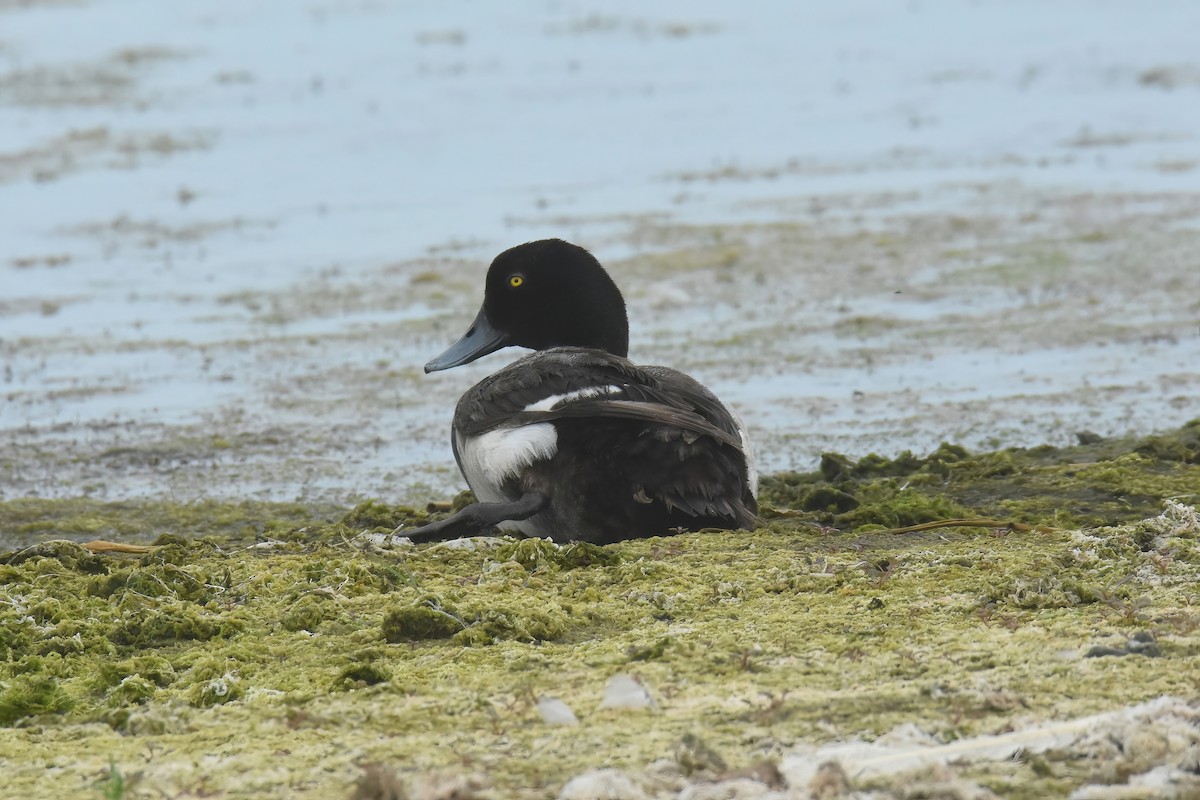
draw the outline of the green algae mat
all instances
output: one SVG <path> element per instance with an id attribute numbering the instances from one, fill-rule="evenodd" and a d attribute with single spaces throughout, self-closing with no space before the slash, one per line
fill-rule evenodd
<path id="1" fill-rule="evenodd" d="M 767 792 L 789 789 L 775 765 L 797 748 L 884 737 L 912 725 L 932 741 L 947 742 L 1014 731 L 1031 722 L 1079 718 L 1170 695 L 1193 700 L 1200 691 L 1200 426 L 1200 419 L 1170 433 L 1135 440 L 1080 436 L 1081 444 L 974 454 L 947 444 L 925 457 L 824 457 L 818 472 L 773 475 L 763 480 L 764 526 L 754 532 L 702 532 L 595 547 L 499 537 L 413 548 L 393 532 L 426 519 L 426 512 L 373 502 L 348 511 L 280 504 L 10 500 L 0 504 L 0 534 L 12 549 L 0 556 L 0 765 L 5 797 L 537 797 L 580 796 L 576 775 L 607 767 L 612 796 L 653 796 L 639 778 L 654 763 L 671 765 L 686 781 L 734 776 Z M 954 779 L 1005 797 L 1062 797 L 1103 773 L 1112 784 L 1131 777 L 1063 749 L 1035 756 L 960 766 Z M 872 790 L 877 797 L 904 796 L 910 783 L 848 772 L 824 796 Z M 106 539 L 150 545 L 141 553 L 98 552 L 80 543 Z M 911 526 L 969 517 L 985 523 L 898 532 Z M 635 689 L 633 702 L 613 702 L 613 681 Z"/>

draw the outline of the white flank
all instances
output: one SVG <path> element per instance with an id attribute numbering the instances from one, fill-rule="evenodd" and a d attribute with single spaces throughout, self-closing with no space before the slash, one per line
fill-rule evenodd
<path id="1" fill-rule="evenodd" d="M 746 480 L 752 495 L 756 500 L 758 495 L 758 474 L 754 447 L 750 441 L 743 421 L 735 411 L 726 407 L 734 421 L 745 460 L 746 466 Z"/>
<path id="2" fill-rule="evenodd" d="M 542 411 L 550 411 L 557 405 L 561 403 L 590 398 L 607 394 L 621 393 L 622 387 L 615 385 L 589 387 L 562 394 L 552 395 L 525 407 L 525 412 Z"/>
<path id="3" fill-rule="evenodd" d="M 757 500 L 758 482 L 758 474 L 754 450 L 753 446 L 743 428 L 738 427 L 738 433 L 746 464 L 746 479 L 752 496 Z"/>
<path id="4" fill-rule="evenodd" d="M 483 502 L 499 502 L 511 499 L 503 493 L 502 486 L 508 479 L 517 475 L 526 467 L 536 461 L 552 458 L 557 451 L 557 432 L 552 423 L 538 423 L 512 428 L 499 428 L 474 437 L 460 437 L 459 447 L 464 475 L 478 499 Z"/>

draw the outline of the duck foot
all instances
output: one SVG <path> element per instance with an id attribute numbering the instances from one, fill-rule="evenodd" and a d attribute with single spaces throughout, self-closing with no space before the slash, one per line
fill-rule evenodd
<path id="1" fill-rule="evenodd" d="M 527 519 L 547 506 L 550 497 L 539 492 L 528 492 L 517 500 L 498 503 L 474 503 L 445 519 L 425 525 L 403 535 L 415 543 L 436 542 L 472 536 L 506 521 L 519 521 Z"/>

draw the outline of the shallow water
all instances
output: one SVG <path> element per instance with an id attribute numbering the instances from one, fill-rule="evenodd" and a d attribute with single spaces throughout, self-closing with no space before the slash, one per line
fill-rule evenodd
<path id="1" fill-rule="evenodd" d="M 1194 45 L 1200 6 L 1179 3 L 1147 10 L 1116 2 L 766 4 L 754 16 L 726 3 L 555 3 L 483 8 L 463 3 L 0 3 L 0 341 L 4 402 L 0 407 L 0 495 L 351 500 L 365 495 L 420 502 L 460 488 L 446 436 L 454 398 L 509 356 L 426 378 L 419 367 L 464 330 L 478 305 L 480 276 L 493 254 L 519 241 L 558 235 L 591 247 L 627 290 L 636 359 L 688 369 L 737 406 L 755 432 L 764 470 L 811 467 L 819 451 L 928 450 L 945 438 L 974 447 L 1067 442 L 1083 428 L 1106 434 L 1170 427 L 1198 415 L 1200 68 Z"/>

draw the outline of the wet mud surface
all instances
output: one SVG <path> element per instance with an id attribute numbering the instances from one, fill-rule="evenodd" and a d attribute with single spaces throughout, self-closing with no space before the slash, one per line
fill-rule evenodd
<path id="1" fill-rule="evenodd" d="M 860 455 L 930 450 L 943 440 L 977 448 L 1069 444 L 1083 430 L 1106 436 L 1153 432 L 1195 416 L 1200 357 L 1197 250 L 1192 197 L 1164 197 L 1154 214 L 1144 212 L 1145 198 L 1073 197 L 1034 220 L 928 215 L 895 218 L 881 230 L 865 231 L 850 223 L 638 227 L 627 241 L 643 255 L 609 261 L 631 304 L 633 357 L 647 363 L 666 363 L 699 376 L 739 410 L 750 426 L 764 471 L 811 468 L 824 450 Z M 369 276 L 330 276 L 295 287 L 217 297 L 218 313 L 246 329 L 236 339 L 158 339 L 154 323 L 92 337 L 70 327 L 55 335 L 9 337 L 0 342 L 6 361 L 3 496 L 130 498 L 167 494 L 180 500 L 237 498 L 346 504 L 368 496 L 418 503 L 452 494 L 462 485 L 449 454 L 447 427 L 458 393 L 511 356 L 502 353 L 446 375 L 424 376 L 419 366 L 467 325 L 485 263 L 434 257 L 380 268 Z M 44 304 L 35 312 L 48 327 L 71 313 L 72 300 L 36 298 L 8 303 Z M 197 321 L 202 338 L 221 322 Z M 162 331 L 173 338 L 178 321 Z"/>

